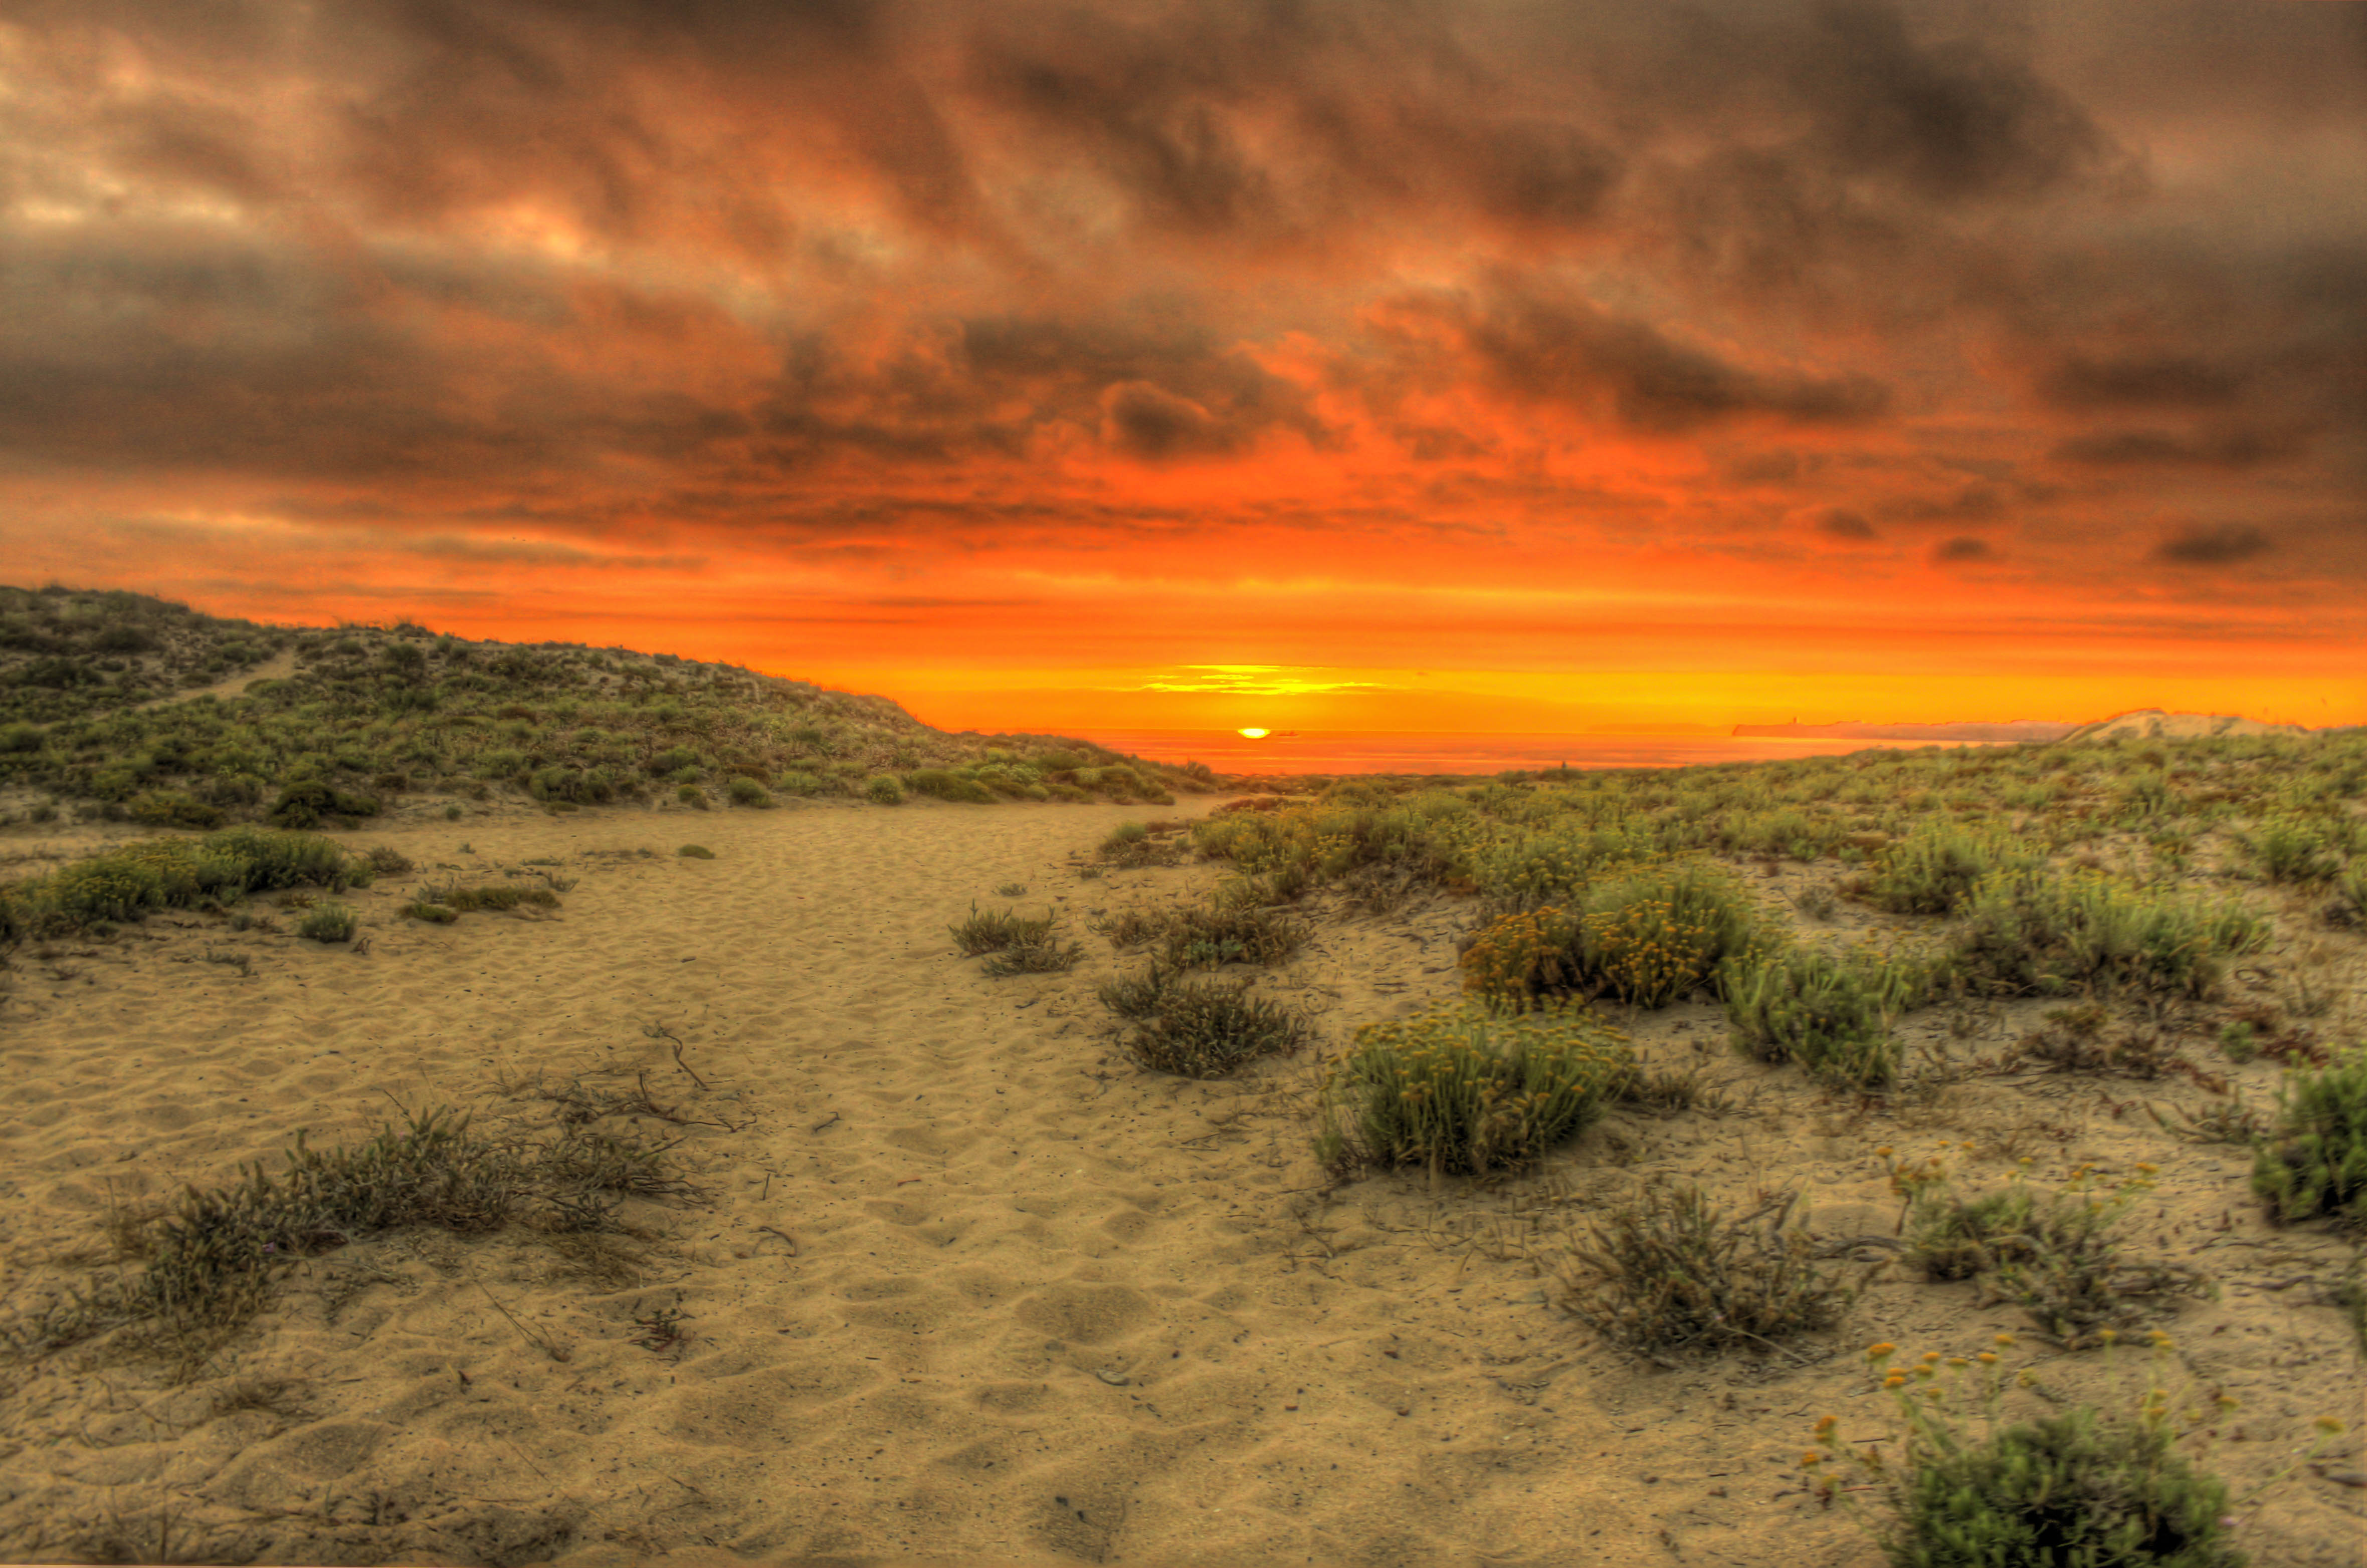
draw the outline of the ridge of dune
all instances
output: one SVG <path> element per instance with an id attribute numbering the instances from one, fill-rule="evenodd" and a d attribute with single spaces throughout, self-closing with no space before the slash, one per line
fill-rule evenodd
<path id="1" fill-rule="evenodd" d="M 2165 712 L 2157 708 L 2126 711 L 2082 727 L 2061 738 L 2066 743 L 2124 739 L 2194 739 L 2225 736 L 2305 736 L 2314 732 L 2300 725 L 2267 723 L 2237 716 Z"/>

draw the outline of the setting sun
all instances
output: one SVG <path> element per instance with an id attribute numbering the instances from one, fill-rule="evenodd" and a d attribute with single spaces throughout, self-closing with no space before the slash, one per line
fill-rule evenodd
<path id="1" fill-rule="evenodd" d="M 1254 740 L 1264 739 L 1272 732 L 1268 729 L 1260 728 L 1242 728 L 1236 732 L 1247 739 Z"/>

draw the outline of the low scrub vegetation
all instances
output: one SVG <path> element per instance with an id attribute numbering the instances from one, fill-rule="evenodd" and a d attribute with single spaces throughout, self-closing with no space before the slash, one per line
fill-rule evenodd
<path id="1" fill-rule="evenodd" d="M 1104 1005 L 1130 1027 L 1122 1036 L 1123 1049 L 1142 1067 L 1191 1078 L 1222 1078 L 1258 1058 L 1292 1053 L 1305 1043 L 1310 1031 L 1304 1016 L 1285 1003 L 1251 995 L 1251 984 L 1187 978 L 1172 969 L 1155 964 L 1136 976 L 1104 983 L 1098 993 Z"/>
<path id="2" fill-rule="evenodd" d="M 1865 953 L 1838 956 L 1820 948 L 1781 943 L 1750 950 L 1729 960 L 1720 980 L 1736 1047 L 1750 1056 L 1771 1063 L 1796 1062 L 1817 1077 L 1858 1089 L 1879 1089 L 1891 1084 L 1899 1075 L 1903 1053 L 1892 1027 L 1898 1016 L 1922 1000 L 1929 980 L 1919 964 Z"/>
<path id="3" fill-rule="evenodd" d="M 1573 906 L 1547 905 L 1504 914 L 1481 931 L 1462 958 L 1466 987 L 1497 1009 L 1516 1011 L 1536 1002 L 1571 995 L 1605 996 L 1643 1008 L 1659 1008 L 1713 984 L 1725 960 L 1748 949 L 1756 930 L 1756 915 L 1731 876 L 1698 861 L 1636 869 L 1588 885 Z"/>
<path id="4" fill-rule="evenodd" d="M 1412 1019 L 1366 1024 L 1326 1077 L 1318 1121 L 1318 1156 L 1334 1169 L 1416 1166 L 1444 1173 L 1478 1173 L 1523 1166 L 1592 1124 L 1636 1071 L 1625 1039 L 1582 1007 L 1561 1005 L 1506 1016 L 1467 1007 L 1441 1008 Z"/>
<path id="5" fill-rule="evenodd" d="M 2271 1135 L 2256 1150 L 2253 1188 L 2279 1221 L 2292 1223 L 2329 1215 L 2354 1224 L 2367 1224 L 2367 1047 L 2354 1047 L 2320 1071 L 2297 1073 L 2283 1085 Z"/>
<path id="6" fill-rule="evenodd" d="M 1794 1200 L 1788 1195 L 1774 1198 L 1744 1213 L 1728 1214 L 1695 1187 L 1648 1189 L 1637 1201 L 1613 1207 L 1583 1237 L 1574 1239 L 1556 1269 L 1562 1307 L 1617 1346 L 1664 1364 L 1677 1353 L 1766 1348 L 1780 1339 L 1829 1325 L 1849 1298 L 1840 1280 L 1818 1257 L 1806 1231 L 1784 1224 Z"/>
<path id="7" fill-rule="evenodd" d="M 352 856 L 331 840 L 301 833 L 237 827 L 196 839 L 179 838 L 135 841 L 70 864 L 47 876 L 0 888 L 0 937 L 12 931 L 34 937 L 67 935 L 99 922 L 129 922 L 166 908 L 225 909 L 253 893 L 311 886 L 334 892 L 370 884 L 377 873 L 369 858 Z"/>

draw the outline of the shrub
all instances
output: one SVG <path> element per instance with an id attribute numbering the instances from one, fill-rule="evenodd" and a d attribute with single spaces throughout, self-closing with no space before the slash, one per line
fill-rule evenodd
<path id="1" fill-rule="evenodd" d="M 1162 962 L 1174 968 L 1214 968 L 1228 963 L 1276 964 L 1289 957 L 1309 937 L 1309 928 L 1276 910 L 1263 908 L 1211 908 L 1166 911 L 1151 917 L 1129 910 L 1108 928 L 1114 945 L 1126 948 L 1154 938 L 1163 940 Z"/>
<path id="2" fill-rule="evenodd" d="M 658 752 L 651 757 L 647 764 L 647 770 L 654 777 L 665 777 L 678 773 L 685 769 L 697 767 L 700 761 L 698 753 L 685 747 L 675 746 Z"/>
<path id="3" fill-rule="evenodd" d="M 334 902 L 328 902 L 317 906 L 306 912 L 298 925 L 296 935 L 324 943 L 352 941 L 358 929 L 358 918 L 349 907 Z"/>
<path id="4" fill-rule="evenodd" d="M 1711 981 L 1723 959 L 1747 947 L 1754 927 L 1750 908 L 1732 878 L 1697 863 L 1647 870 L 1589 890 L 1574 955 L 1579 983 L 1605 990 L 1630 1005 L 1658 1009 Z"/>
<path id="5" fill-rule="evenodd" d="M 2044 854 L 2002 834 L 1976 832 L 1951 823 L 1925 827 L 1878 852 L 1864 890 L 1868 900 L 1892 912 L 1931 915 L 1950 914 L 1964 906 L 1981 879 L 2003 874 L 2027 874 L 2044 865 Z"/>
<path id="6" fill-rule="evenodd" d="M 2088 873 L 2064 878 L 2033 874 L 1988 877 L 1976 887 L 1965 908 L 1965 925 L 1945 960 L 1949 969 L 2007 993 L 2061 994 L 2076 990 L 2112 992 L 2123 988 L 2208 997 L 2221 977 L 2225 957 L 2256 949 L 2270 938 L 2268 922 L 2231 903 L 2214 904 Z"/>
<path id="7" fill-rule="evenodd" d="M 2235 835 L 2263 879 L 2279 884 L 2323 882 L 2339 873 L 2352 837 L 2349 823 L 2339 819 L 2286 813 L 2266 816 L 2253 830 Z"/>
<path id="8" fill-rule="evenodd" d="M 266 814 L 267 820 L 278 827 L 301 829 L 310 829 L 334 818 L 376 815 L 380 804 L 372 796 L 339 791 L 324 782 L 314 780 L 289 784 Z"/>
<path id="9" fill-rule="evenodd" d="M 969 915 L 963 922 L 948 928 L 964 957 L 1000 952 L 1010 947 L 1048 942 L 1055 918 L 1049 910 L 1041 919 L 1020 917 L 1015 911 L 1001 909 L 979 911 L 974 905 Z"/>
<path id="10" fill-rule="evenodd" d="M 2151 1190 L 2150 1167 L 2139 1167 L 2139 1175 L 2099 1190 L 2085 1168 L 2054 1193 L 2036 1194 L 2018 1177 L 2006 1188 L 1968 1201 L 1954 1197 L 1934 1173 L 1911 1185 L 1906 1257 L 1934 1279 L 1955 1280 L 1988 1275 L 1993 1293 L 2022 1307 L 2040 1327 L 2070 1348 L 2101 1341 L 2104 1334 L 2144 1321 L 2165 1297 L 2205 1292 L 2207 1286 L 2194 1271 L 2180 1266 L 2127 1258 L 2114 1230 L 2138 1195 Z"/>
<path id="11" fill-rule="evenodd" d="M 1119 825 L 1098 845 L 1097 857 L 1109 864 L 1128 867 L 1175 864 L 1182 857 L 1184 846 L 1180 839 L 1152 834 L 1145 823 L 1128 822 Z"/>
<path id="12" fill-rule="evenodd" d="M 2252 1187 L 2278 1220 L 2288 1224 L 2327 1213 L 2355 1224 L 2367 1222 L 2367 1045 L 2346 1052 L 2320 1071 L 2295 1074 L 2281 1088 L 2278 1114 L 2271 1137 L 2256 1150 Z"/>
<path id="13" fill-rule="evenodd" d="M 1081 944 L 1061 945 L 1048 930 L 1041 934 L 1013 942 L 990 954 L 980 969 L 983 975 L 999 977 L 1021 974 L 1060 972 L 1073 967 L 1084 952 Z"/>
<path id="14" fill-rule="evenodd" d="M 946 769 L 923 768 L 906 775 L 905 782 L 913 792 L 927 795 L 951 802 L 993 804 L 996 798 L 992 791 L 976 780 Z"/>
<path id="15" fill-rule="evenodd" d="M 868 778 L 863 787 L 863 797 L 873 804 L 884 806 L 897 806 L 903 803 L 905 796 L 903 787 L 896 778 L 890 775 L 879 774 Z"/>
<path id="16" fill-rule="evenodd" d="M 1525 1164 L 1592 1123 L 1634 1068 L 1624 1037 L 1580 1007 L 1564 1005 L 1506 1018 L 1449 1006 L 1411 1019 L 1366 1024 L 1327 1077 L 1319 1114 L 1318 1153 L 1330 1167 L 1422 1165 L 1444 1172 L 1478 1172 Z"/>
<path id="17" fill-rule="evenodd" d="M 1817 1077 L 1861 1089 L 1879 1089 L 1895 1080 L 1902 1053 L 1890 1025 L 1920 995 L 1921 978 L 1913 969 L 1884 959 L 1839 958 L 1820 949 L 1786 945 L 1770 951 L 1755 949 L 1729 961 L 1720 979 L 1736 1048 L 1764 1062 L 1796 1061 Z"/>
<path id="18" fill-rule="evenodd" d="M 1903 1568 L 2237 1568 L 2248 1561 L 2228 1540 L 2228 1488 L 2178 1453 L 2169 1400 L 2157 1380 L 2132 1416 L 2108 1419 L 2089 1405 L 2002 1425 L 2003 1381 L 1994 1351 L 1979 1355 L 1981 1393 L 1967 1397 L 1964 1374 L 1973 1359 L 1955 1358 L 1943 1376 L 1934 1351 L 1909 1371 L 1891 1371 L 1884 1380 L 1905 1427 L 1896 1462 L 1874 1449 L 1833 1445 L 1889 1506 L 1892 1517 L 1877 1530 L 1890 1562 Z M 1804 1458 L 1816 1489 L 1827 1501 L 1849 1495 L 1826 1452 L 1812 1449 Z M 1830 1418 L 1816 1430 L 1818 1443 L 1833 1442 Z M 1893 1348 L 1884 1344 L 1869 1354 L 1878 1364 Z"/>
<path id="19" fill-rule="evenodd" d="M 759 808 L 770 808 L 775 805 L 773 795 L 756 780 L 744 776 L 735 776 L 730 781 L 727 790 L 728 796 L 733 806 Z"/>
<path id="20" fill-rule="evenodd" d="M 2044 1015 L 2046 1027 L 2025 1035 L 2000 1058 L 1999 1067 L 2010 1070 L 2027 1061 L 2040 1062 L 2054 1071 L 2107 1074 L 2143 1079 L 2157 1078 L 2182 1065 L 2172 1040 L 2158 1031 L 2128 1031 L 2108 1040 L 2103 1032 L 2111 1015 L 2102 1005 L 2091 1002 L 2051 1010 Z M 2228 1053 L 2237 1057 L 2249 1042 L 2248 1024 L 2230 1026 L 2247 1031 Z"/>
<path id="21" fill-rule="evenodd" d="M 1802 1229 L 1783 1227 L 1795 1199 L 1787 1194 L 1730 1219 L 1696 1187 L 1677 1190 L 1648 1189 L 1637 1201 L 1612 1209 L 1584 1239 L 1575 1240 L 1557 1270 L 1564 1308 L 1614 1343 L 1664 1363 L 1670 1352 L 1761 1347 L 1780 1337 L 1826 1326 L 1848 1299 L 1838 1279 L 1816 1259 L 1814 1244 Z"/>
<path id="22" fill-rule="evenodd" d="M 716 858 L 713 852 L 706 847 L 696 844 L 685 844 L 679 847 L 676 852 L 677 857 L 708 860 Z"/>
<path id="23" fill-rule="evenodd" d="M 181 827 L 206 829 L 221 827 L 223 818 L 221 810 L 180 791 L 149 791 L 132 798 L 125 807 L 126 815 L 134 822 L 161 827 Z"/>
<path id="24" fill-rule="evenodd" d="M 396 875 L 407 874 L 414 869 L 413 863 L 400 852 L 389 845 L 378 845 L 370 848 L 366 853 L 365 858 L 375 872 L 380 874 Z"/>
<path id="25" fill-rule="evenodd" d="M 449 907 L 430 901 L 421 900 L 407 904 L 399 911 L 399 918 L 414 919 L 428 923 L 447 924 L 458 920 L 459 911 Z"/>
<path id="26" fill-rule="evenodd" d="M 2324 918 L 2327 924 L 2340 928 L 2367 927 L 2367 860 L 2356 860 L 2346 865 L 2334 879 L 2334 898 L 2324 909 Z"/>
<path id="27" fill-rule="evenodd" d="M 1200 1080 L 1222 1077 L 1260 1057 L 1294 1052 L 1308 1039 L 1308 1026 L 1302 1014 L 1280 1002 L 1249 995 L 1249 985 L 1181 979 L 1172 970 L 1155 964 L 1139 976 L 1105 983 L 1098 991 L 1104 1007 L 1137 1026 L 1124 1036 L 1121 1046 L 1142 1067 Z"/>

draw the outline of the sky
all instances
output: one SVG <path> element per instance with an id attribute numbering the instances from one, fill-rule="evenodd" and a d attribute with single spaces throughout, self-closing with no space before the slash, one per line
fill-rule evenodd
<path id="1" fill-rule="evenodd" d="M 1769 721 L 2087 718 L 2148 705 L 2316 725 L 2367 722 L 2367 4 L 2360 0 L 0 0 L 0 581 L 133 588 L 272 622 L 414 621 L 467 635 L 669 650 L 888 695 L 952 729 L 1284 727 L 1441 731 L 1707 729 Z"/>

